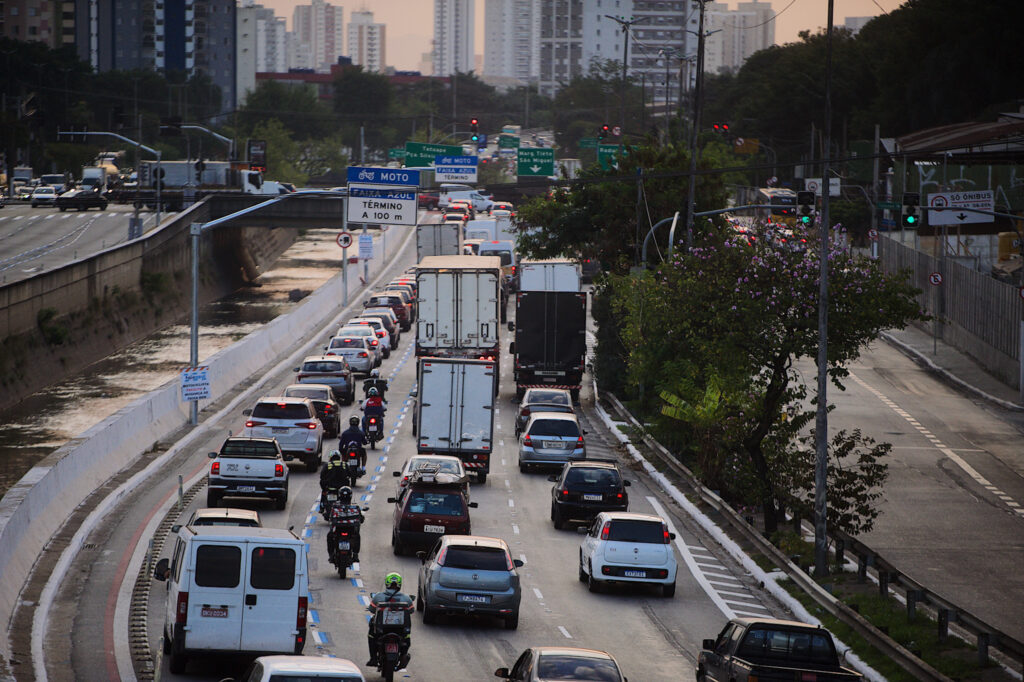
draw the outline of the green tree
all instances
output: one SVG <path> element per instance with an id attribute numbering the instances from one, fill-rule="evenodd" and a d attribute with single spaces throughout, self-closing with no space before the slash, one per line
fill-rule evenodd
<path id="1" fill-rule="evenodd" d="M 374 152 L 371 156 L 379 157 L 396 137 L 396 131 L 391 127 L 389 119 L 393 92 L 387 76 L 363 70 L 361 66 L 344 69 L 334 80 L 334 111 L 341 123 L 341 134 L 358 156 L 361 126 L 363 131 L 362 141 Z"/>
<path id="2" fill-rule="evenodd" d="M 267 177 L 282 182 L 289 182 L 299 185 L 305 184 L 309 174 L 302 171 L 297 162 L 300 156 L 301 146 L 293 140 L 283 123 L 275 118 L 270 118 L 258 123 L 252 131 L 253 137 L 266 140 L 267 144 Z"/>
<path id="3" fill-rule="evenodd" d="M 258 125 L 270 119 L 276 119 L 293 139 L 304 140 L 324 137 L 334 132 L 334 117 L 326 105 L 319 100 L 315 87 L 303 84 L 286 84 L 271 80 L 259 81 L 255 90 L 249 93 L 244 103 L 238 110 L 236 124 L 243 137 L 255 130 Z"/>

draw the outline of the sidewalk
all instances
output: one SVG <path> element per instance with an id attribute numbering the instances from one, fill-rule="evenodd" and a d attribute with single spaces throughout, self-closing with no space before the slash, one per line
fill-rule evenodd
<path id="1" fill-rule="evenodd" d="M 1005 409 L 1024 413 L 1024 406 L 1021 402 L 1018 390 L 1000 381 L 988 373 L 973 359 L 939 339 L 936 345 L 930 332 L 911 325 L 902 330 L 892 330 L 882 333 L 881 338 L 895 347 L 936 376 L 957 388 Z"/>

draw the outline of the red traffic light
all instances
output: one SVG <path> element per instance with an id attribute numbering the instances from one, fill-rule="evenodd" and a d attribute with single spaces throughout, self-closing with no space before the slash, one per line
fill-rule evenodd
<path id="1" fill-rule="evenodd" d="M 478 125 L 478 119 L 476 118 L 472 118 L 470 122 L 470 124 L 474 126 Z"/>

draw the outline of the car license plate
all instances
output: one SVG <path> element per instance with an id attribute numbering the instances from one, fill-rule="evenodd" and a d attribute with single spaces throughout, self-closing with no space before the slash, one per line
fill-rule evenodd
<path id="1" fill-rule="evenodd" d="M 602 501 L 603 497 L 601 494 L 584 494 L 582 498 L 586 501 Z"/>
<path id="2" fill-rule="evenodd" d="M 546 441 L 546 447 L 550 449 L 565 449 L 571 444 L 561 441 Z"/>
<path id="3" fill-rule="evenodd" d="M 339 541 L 338 544 L 338 548 L 341 549 L 346 550 L 350 549 L 350 542 L 346 541 Z"/>
<path id="4" fill-rule="evenodd" d="M 272 433 L 282 433 L 280 434 L 288 433 L 289 430 L 288 427 L 272 427 Z"/>
<path id="5" fill-rule="evenodd" d="M 248 486 L 238 486 L 237 490 L 241 493 L 251 492 L 255 492 L 256 488 L 250 485 Z"/>
<path id="6" fill-rule="evenodd" d="M 646 571 L 642 570 L 624 570 L 624 576 L 632 578 L 642 578 L 646 577 Z"/>
<path id="7" fill-rule="evenodd" d="M 458 594 L 457 599 L 458 602 L 469 603 L 478 603 L 485 604 L 490 602 L 490 597 L 486 595 Z"/>
<path id="8" fill-rule="evenodd" d="M 201 617 L 224 618 L 228 618 L 228 609 L 225 607 L 213 607 L 203 606 L 201 609 Z"/>
<path id="9" fill-rule="evenodd" d="M 437 525 L 429 525 L 425 524 L 422 531 L 430 533 L 439 533 L 443 534 L 445 531 L 445 527 Z"/>

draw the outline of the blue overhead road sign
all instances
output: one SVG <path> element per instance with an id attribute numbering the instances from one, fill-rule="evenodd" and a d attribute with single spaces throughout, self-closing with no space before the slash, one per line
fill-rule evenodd
<path id="1" fill-rule="evenodd" d="M 418 187 L 420 183 L 420 171 L 404 169 L 371 167 L 358 167 L 350 166 L 347 170 L 347 179 L 349 183 L 411 186 Z"/>

